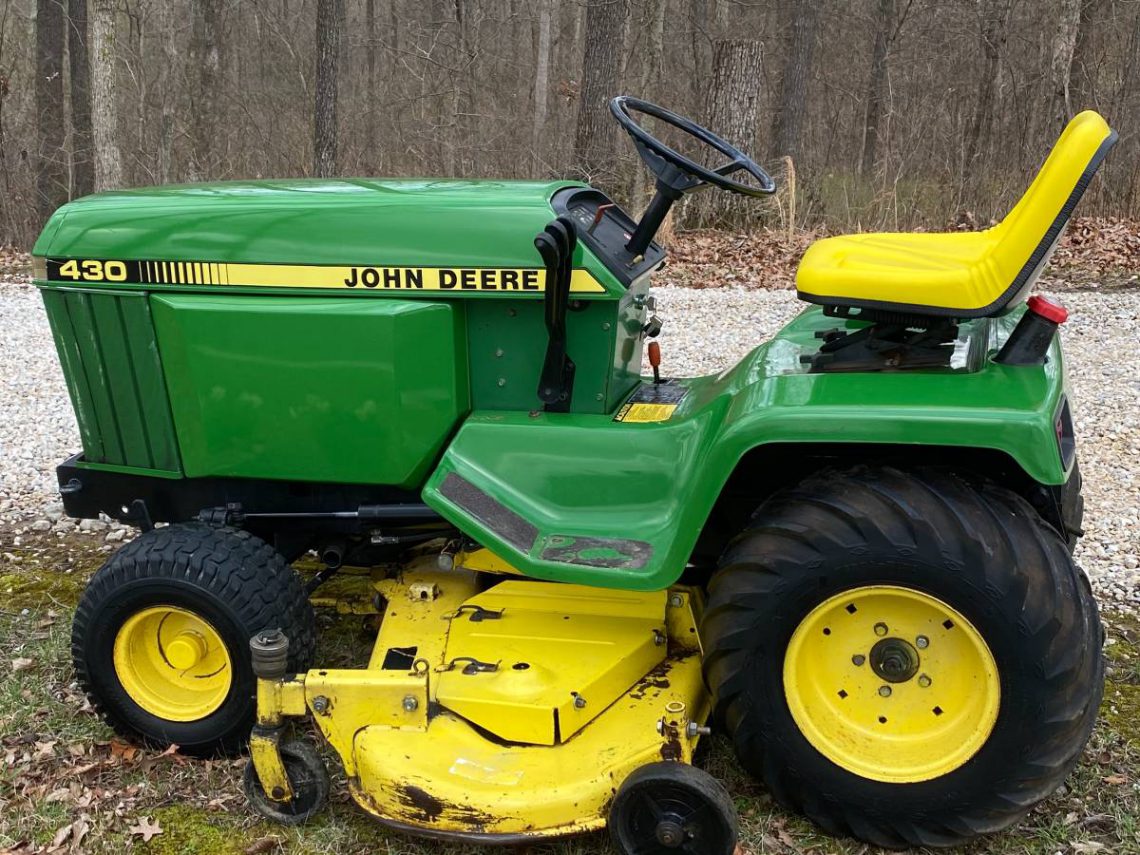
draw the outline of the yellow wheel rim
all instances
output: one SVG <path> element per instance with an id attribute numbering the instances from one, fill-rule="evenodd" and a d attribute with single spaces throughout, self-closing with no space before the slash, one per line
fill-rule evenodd
<path id="1" fill-rule="evenodd" d="M 910 589 L 892 586 L 866 586 L 833 596 L 812 610 L 794 631 L 785 655 L 783 674 L 785 697 L 796 725 L 814 748 L 841 768 L 868 779 L 894 783 L 912 783 L 940 777 L 962 766 L 983 746 L 993 729 L 999 711 L 1000 685 L 996 663 L 983 637 L 960 613 L 935 597 Z"/>
<path id="2" fill-rule="evenodd" d="M 120 683 L 134 702 L 148 713 L 169 721 L 186 722 L 201 719 L 216 711 L 225 701 L 232 683 L 232 663 L 224 642 L 211 624 L 192 612 L 172 606 L 147 608 L 131 616 L 122 626 L 116 636 L 113 652 L 114 667 Z"/>

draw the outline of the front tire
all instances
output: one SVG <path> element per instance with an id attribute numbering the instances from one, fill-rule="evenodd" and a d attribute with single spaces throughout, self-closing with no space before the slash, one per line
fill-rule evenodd
<path id="1" fill-rule="evenodd" d="M 109 724 L 120 734 L 160 748 L 176 744 L 186 753 L 204 755 L 237 751 L 246 743 L 254 720 L 256 683 L 250 662 L 249 639 L 261 630 L 279 628 L 290 638 L 289 669 L 302 672 L 309 666 L 315 647 L 315 618 L 299 577 L 269 545 L 246 532 L 191 522 L 151 530 L 122 548 L 92 577 L 77 608 L 72 631 L 72 657 L 80 685 Z"/>
<path id="2" fill-rule="evenodd" d="M 949 846 L 1006 827 L 1055 790 L 1074 767 L 1092 731 L 1103 688 L 1102 630 L 1089 586 L 1061 540 L 1022 498 L 1008 491 L 943 473 L 863 467 L 820 474 L 770 499 L 758 510 L 749 529 L 730 545 L 713 580 L 703 630 L 706 678 L 742 763 L 784 804 L 802 812 L 831 833 L 855 836 L 880 847 Z"/>

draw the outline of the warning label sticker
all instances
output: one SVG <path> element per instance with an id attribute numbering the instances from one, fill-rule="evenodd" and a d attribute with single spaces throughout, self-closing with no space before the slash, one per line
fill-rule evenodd
<path id="1" fill-rule="evenodd" d="M 680 385 L 671 379 L 657 384 L 642 384 L 629 400 L 622 406 L 614 417 L 615 421 L 629 423 L 651 423 L 668 421 L 688 392 L 688 388 Z"/>

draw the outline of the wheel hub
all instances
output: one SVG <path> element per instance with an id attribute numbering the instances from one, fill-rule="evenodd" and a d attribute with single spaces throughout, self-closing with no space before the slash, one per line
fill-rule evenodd
<path id="1" fill-rule="evenodd" d="M 685 834 L 684 829 L 680 822 L 671 817 L 663 820 L 658 823 L 655 830 L 656 839 L 664 846 L 670 848 L 678 848 L 683 845 L 685 838 Z"/>
<path id="2" fill-rule="evenodd" d="M 187 630 L 182 632 L 166 645 L 165 650 L 166 659 L 173 668 L 180 670 L 187 670 L 192 668 L 200 662 L 208 653 L 208 644 L 205 638 L 198 632 L 194 630 Z"/>
<path id="3" fill-rule="evenodd" d="M 893 783 L 913 783 L 941 777 L 965 764 L 988 741 L 996 721 L 1000 702 L 1000 684 L 996 662 L 985 640 L 964 615 L 934 596 L 902 586 L 873 585 L 854 588 L 829 598 L 808 613 L 794 631 L 785 652 L 783 673 L 784 693 L 793 720 L 805 738 L 823 756 L 845 770 L 868 779 Z"/>
<path id="4" fill-rule="evenodd" d="M 873 646 L 869 656 L 870 665 L 875 674 L 890 683 L 903 683 L 913 678 L 920 668 L 920 658 L 916 648 L 902 638 L 883 638 Z"/>
<path id="5" fill-rule="evenodd" d="M 113 649 L 113 664 L 120 684 L 133 701 L 145 711 L 167 721 L 187 722 L 202 719 L 219 709 L 228 697 L 232 683 L 232 663 L 225 643 L 215 628 L 201 616 L 188 610 L 172 606 L 157 606 L 138 611 L 127 619 L 117 632 Z"/>

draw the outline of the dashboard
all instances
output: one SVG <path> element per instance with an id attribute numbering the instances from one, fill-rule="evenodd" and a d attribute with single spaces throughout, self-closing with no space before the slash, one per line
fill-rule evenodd
<path id="1" fill-rule="evenodd" d="M 652 242 L 643 255 L 635 256 L 625 249 L 637 223 L 624 211 L 603 193 L 593 188 L 571 187 L 558 191 L 551 200 L 552 207 L 558 215 L 567 217 L 575 223 L 578 239 L 588 247 L 624 285 L 628 286 L 636 279 L 662 265 L 667 254 L 657 242 Z"/>

